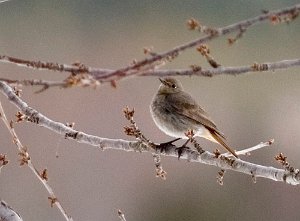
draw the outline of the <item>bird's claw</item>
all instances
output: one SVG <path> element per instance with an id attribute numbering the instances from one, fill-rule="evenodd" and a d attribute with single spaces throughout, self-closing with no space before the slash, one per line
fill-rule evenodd
<path id="1" fill-rule="evenodd" d="M 182 146 L 175 149 L 178 153 L 178 161 L 182 155 L 182 154 L 184 151 L 185 150 L 189 150 L 190 148 L 185 145 Z"/>
<path id="2" fill-rule="evenodd" d="M 156 147 L 161 153 L 166 151 L 166 148 L 171 144 L 167 143 L 162 143 L 156 146 Z"/>
<path id="3" fill-rule="evenodd" d="M 167 148 L 168 147 L 174 143 L 172 142 L 174 142 L 180 139 L 181 138 L 179 138 L 166 142 L 162 143 L 156 146 L 156 148 L 160 150 L 160 152 L 165 152 Z"/>

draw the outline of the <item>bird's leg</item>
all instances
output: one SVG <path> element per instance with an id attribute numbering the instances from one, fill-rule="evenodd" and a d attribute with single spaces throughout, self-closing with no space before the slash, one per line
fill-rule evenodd
<path id="1" fill-rule="evenodd" d="M 183 152 L 183 150 L 187 149 L 191 149 L 188 147 L 187 148 L 187 144 L 192 140 L 190 139 L 189 139 L 180 147 L 176 148 L 176 149 L 178 152 L 178 160 L 179 160 Z"/>
<path id="2" fill-rule="evenodd" d="M 167 142 L 161 143 L 158 145 L 157 144 L 157 149 L 161 150 L 159 151 L 161 152 L 165 151 L 168 146 L 172 144 L 172 143 L 177 141 L 181 139 L 182 138 L 177 138 L 173 140 Z"/>

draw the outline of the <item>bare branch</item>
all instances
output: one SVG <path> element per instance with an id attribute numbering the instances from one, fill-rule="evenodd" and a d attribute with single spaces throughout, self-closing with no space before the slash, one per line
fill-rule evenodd
<path id="1" fill-rule="evenodd" d="M 121 221 L 126 221 L 126 219 L 124 213 L 120 210 L 118 210 L 118 215 Z"/>
<path id="2" fill-rule="evenodd" d="M 210 77 L 220 75 L 231 75 L 235 76 L 252 72 L 259 72 L 274 71 L 293 67 L 300 66 L 300 59 L 294 59 L 290 60 L 285 60 L 273 62 L 268 62 L 260 64 L 256 63 L 250 65 L 244 66 L 229 67 L 221 66 L 214 68 L 204 69 L 199 66 L 195 65 L 188 69 L 181 69 L 159 70 L 150 70 L 144 71 L 138 76 L 156 76 L 160 77 L 173 76 L 197 76 Z M 51 81 L 34 79 L 32 80 L 15 80 L 4 78 L 0 78 L 0 82 L 1 80 L 10 84 L 14 84 L 28 86 L 43 86 L 39 92 L 52 87 L 59 87 L 66 88 L 74 86 L 96 86 L 100 84 L 96 80 L 80 78 L 76 82 L 70 80 L 74 80 L 75 76 L 71 76 L 66 79 L 62 81 Z M 101 81 L 101 76 L 105 73 L 111 73 L 115 70 L 104 69 L 100 69 L 88 67 L 88 73 Z M 63 71 L 68 71 L 79 72 L 79 69 L 76 67 L 71 68 L 63 69 Z M 60 66 L 68 66 L 64 64 L 60 64 Z M 0 57 L 0 62 L 3 61 Z M 32 61 L 28 61 L 29 63 L 34 62 Z"/>
<path id="3" fill-rule="evenodd" d="M 9 123 L 2 106 L 1 101 L 0 103 L 0 117 L 3 121 L 10 133 L 13 139 L 14 144 L 16 145 L 19 151 L 19 155 L 21 158 L 20 163 L 21 161 L 20 165 L 26 165 L 30 168 L 33 173 L 43 185 L 46 189 L 50 195 L 48 198 L 53 199 L 55 199 L 55 201 L 51 201 L 51 207 L 55 204 L 67 221 L 71 221 L 73 220 L 66 212 L 59 201 L 57 199 L 52 188 L 51 187 L 48 183 L 48 179 L 45 168 L 40 175 L 38 171 L 34 165 L 28 152 L 26 147 L 22 144 L 17 135 L 12 125 L 12 123 Z"/>
<path id="4" fill-rule="evenodd" d="M 109 139 L 87 134 L 73 129 L 59 122 L 56 122 L 48 118 L 34 109 L 30 107 L 14 93 L 13 89 L 4 82 L 0 82 L 0 90 L 8 99 L 12 103 L 23 113 L 26 115 L 28 121 L 29 121 L 73 140 L 81 143 L 85 143 L 103 149 L 115 149 L 127 151 L 134 151 L 155 153 L 157 151 L 152 148 L 148 148 L 146 145 L 139 141 L 130 141 L 119 139 Z M 215 166 L 225 170 L 231 170 L 251 175 L 251 176 L 268 178 L 277 181 L 281 181 L 289 184 L 296 185 L 300 184 L 300 177 L 299 173 L 287 171 L 282 169 L 278 169 L 273 167 L 258 165 L 238 159 L 232 159 L 222 156 L 217 157 L 213 154 L 206 151 L 200 152 L 187 149 L 182 152 L 181 159 L 185 159 L 191 162 L 196 162 Z M 178 157 L 178 151 L 176 145 L 171 144 L 165 148 L 165 152 L 160 154 L 167 156 Z"/>
<path id="5" fill-rule="evenodd" d="M 155 165 L 156 173 L 156 177 L 158 177 L 164 180 L 166 180 L 166 178 L 167 172 L 163 169 L 161 161 L 161 155 L 159 154 L 155 154 L 157 153 L 153 154 L 153 157 Z"/>
<path id="6" fill-rule="evenodd" d="M 159 152 L 157 151 L 156 150 L 156 145 L 145 136 L 137 126 L 137 125 L 133 118 L 135 110 L 133 109 L 131 110 L 127 107 L 126 106 L 123 110 L 124 115 L 127 120 L 129 121 L 130 125 L 124 127 L 124 131 L 126 135 L 135 137 L 137 140 L 144 144 L 151 149 L 153 149 L 156 151 L 151 155 L 153 155 L 153 159 L 155 164 L 156 176 L 157 177 L 159 177 L 164 180 L 166 179 L 166 171 L 163 170 L 161 162 L 161 157 Z"/>
<path id="7" fill-rule="evenodd" d="M 29 86 L 42 86 L 42 89 L 41 89 L 38 91 L 35 92 L 38 93 L 42 92 L 47 89 L 51 87 L 67 87 L 68 83 L 64 81 L 50 81 L 34 79 L 30 80 L 15 80 L 4 78 L 0 78 L 0 81 L 2 81 L 6 82 L 10 84 L 20 85 Z"/>
<path id="8" fill-rule="evenodd" d="M 197 47 L 197 51 L 199 51 L 201 55 L 205 57 L 207 61 L 210 65 L 210 66 L 214 68 L 219 68 L 217 67 L 222 66 L 211 56 L 210 51 L 210 50 L 207 45 L 203 44 L 204 45 L 201 45 Z"/>
<path id="9" fill-rule="evenodd" d="M 8 63 L 15 64 L 21 67 L 25 67 L 34 69 L 43 70 L 47 70 L 63 72 L 68 72 L 76 74 L 81 73 L 89 73 L 106 74 L 112 72 L 111 70 L 105 69 L 98 69 L 87 67 L 83 65 L 78 65 L 77 63 L 72 65 L 63 64 L 59 64 L 54 62 L 34 61 L 17 58 L 5 55 L 0 55 L 0 61 L 4 63 Z"/>
<path id="10" fill-rule="evenodd" d="M 1 0 L 0 3 L 4 3 L 9 1 L 11 0 Z"/>
<path id="11" fill-rule="evenodd" d="M 0 202 L 0 220 L 3 221 L 23 221 L 23 220 L 20 215 L 16 212 L 11 207 L 7 205 L 7 203 L 2 200 Z"/>
<path id="12" fill-rule="evenodd" d="M 292 173 L 299 173 L 299 169 L 295 169 L 295 168 L 291 166 L 291 164 L 287 161 L 287 157 L 282 154 L 284 153 L 279 153 L 278 155 L 274 157 L 276 161 L 280 163 L 286 171 L 288 171 Z"/>
<path id="13" fill-rule="evenodd" d="M 224 74 L 227 75 L 232 75 L 234 76 L 251 72 L 258 72 L 273 71 L 281 69 L 284 69 L 296 66 L 300 66 L 300 59 L 294 59 L 292 60 L 286 60 L 274 62 L 270 62 L 259 64 L 255 63 L 251 65 L 234 67 L 225 67 L 221 66 L 217 68 L 203 69 L 201 67 L 197 68 L 184 69 L 166 70 L 156 70 L 152 72 L 141 73 L 143 74 L 141 75 L 147 76 L 151 75 L 152 76 L 161 76 L 159 77 L 168 76 L 201 76 L 210 77 Z"/>
<path id="14" fill-rule="evenodd" d="M 239 155 L 250 155 L 250 152 L 255 151 L 262 148 L 267 147 L 273 144 L 274 143 L 274 139 L 272 139 L 266 142 L 262 142 L 255 146 L 239 151 L 236 151 L 236 154 Z M 227 156 L 232 156 L 232 154 L 228 153 L 222 154 L 224 156 L 229 157 Z"/>
<path id="15" fill-rule="evenodd" d="M 105 69 L 88 67 L 80 63 L 75 63 L 72 65 L 60 64 L 52 62 L 32 61 L 8 56 L 4 55 L 0 55 L 0 62 L 4 62 L 16 64 L 23 67 L 32 68 L 42 70 L 47 70 L 63 72 L 68 72 L 74 74 L 87 74 L 92 75 L 95 79 L 101 82 L 112 82 L 133 75 L 147 75 L 156 76 L 179 75 L 215 76 L 213 75 L 225 74 L 236 75 L 250 72 L 265 71 L 273 71 L 279 69 L 283 69 L 300 65 L 300 60 L 296 59 L 262 64 L 237 67 L 218 67 L 218 64 L 212 59 L 208 59 L 214 63 L 212 63 L 213 69 L 202 69 L 201 67 L 188 69 L 172 70 L 155 70 L 159 64 L 161 65 L 172 60 L 185 50 L 195 47 L 221 36 L 223 36 L 234 32 L 238 32 L 237 36 L 229 41 L 233 44 L 250 26 L 261 23 L 267 20 L 274 24 L 282 22 L 289 22 L 297 18 L 300 12 L 300 4 L 293 5 L 294 6 L 270 12 L 264 11 L 261 15 L 248 19 L 220 28 L 207 32 L 205 36 L 190 42 L 183 44 L 165 52 L 159 53 L 148 53 L 151 57 L 136 62 L 126 67 L 116 70 Z M 27 85 L 31 83 L 34 85 L 41 85 L 45 88 L 62 85 L 63 86 L 70 86 L 69 82 L 47 82 L 40 80 L 28 80 Z M 198 24 L 193 21 L 190 25 L 194 26 Z"/>
<path id="16" fill-rule="evenodd" d="M 116 79 L 116 74 L 120 78 L 126 77 L 131 75 L 136 74 L 135 72 L 131 73 L 130 70 L 138 70 L 141 66 L 149 65 L 162 60 L 166 58 L 177 56 L 181 52 L 185 51 L 187 49 L 195 47 L 218 37 L 237 31 L 248 28 L 253 25 L 261 23 L 266 20 L 270 19 L 274 17 L 278 17 L 286 15 L 296 15 L 293 19 L 299 15 L 300 3 L 291 7 L 274 11 L 270 11 L 269 13 L 264 13 L 261 15 L 230 25 L 218 29 L 214 32 L 205 36 L 195 40 L 176 47 L 173 49 L 156 55 L 145 59 L 123 68 L 114 71 L 114 72 L 101 76 L 101 79 L 110 81 L 108 80 Z"/>
<path id="17" fill-rule="evenodd" d="M 9 161 L 8 162 L 7 155 L 5 154 L 0 154 L 0 174 L 1 172 L 1 168 L 2 170 L 3 166 L 7 165 Z"/>

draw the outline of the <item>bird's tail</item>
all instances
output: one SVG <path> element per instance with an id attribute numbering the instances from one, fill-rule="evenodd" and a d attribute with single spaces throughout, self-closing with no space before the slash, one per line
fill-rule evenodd
<path id="1" fill-rule="evenodd" d="M 210 130 L 211 136 L 220 144 L 228 151 L 237 158 L 238 158 L 238 157 L 234 150 L 231 149 L 225 142 L 217 133 L 218 132 L 214 131 Z"/>

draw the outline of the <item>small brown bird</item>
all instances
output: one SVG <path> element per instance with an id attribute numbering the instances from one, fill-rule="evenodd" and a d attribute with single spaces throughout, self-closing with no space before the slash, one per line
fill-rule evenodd
<path id="1" fill-rule="evenodd" d="M 196 136 L 202 137 L 219 144 L 223 146 L 223 147 L 237 158 L 238 158 L 237 154 L 225 143 L 225 136 L 217 128 L 215 124 L 208 115 L 196 102 L 189 94 L 184 91 L 180 82 L 173 78 L 158 79 L 162 82 L 157 93 L 154 97 L 150 107 L 150 111 L 153 119 L 158 128 L 171 137 L 188 139 L 185 133 L 190 130 L 193 130 Z"/>

